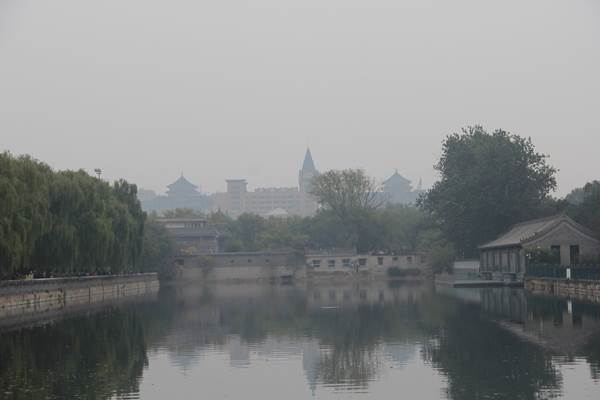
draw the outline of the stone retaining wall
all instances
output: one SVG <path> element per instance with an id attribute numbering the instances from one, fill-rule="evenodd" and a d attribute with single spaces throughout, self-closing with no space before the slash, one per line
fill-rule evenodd
<path id="1" fill-rule="evenodd" d="M 588 300 L 597 302 L 600 301 L 600 281 L 569 280 L 565 279 L 539 278 L 527 278 L 525 281 L 525 288 L 533 293 L 551 295 Z"/>
<path id="2" fill-rule="evenodd" d="M 31 313 L 41 313 L 65 308 L 74 305 L 90 304 L 135 295 L 157 292 L 159 288 L 159 283 L 156 273 L 118 276 L 109 276 L 43 279 L 16 281 L 6 281 L 0 282 L 0 319 Z"/>

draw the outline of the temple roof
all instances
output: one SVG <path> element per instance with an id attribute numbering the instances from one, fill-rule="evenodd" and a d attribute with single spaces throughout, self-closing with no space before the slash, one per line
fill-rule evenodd
<path id="1" fill-rule="evenodd" d="M 196 190 L 198 187 L 194 185 L 185 178 L 182 173 L 179 179 L 178 179 L 173 183 L 167 186 L 171 191 L 185 191 Z"/>
<path id="2" fill-rule="evenodd" d="M 383 182 L 385 184 L 383 185 L 397 184 L 399 183 L 404 185 L 409 184 L 412 182 L 398 173 L 397 169 L 394 174 L 389 178 Z"/>
<path id="3" fill-rule="evenodd" d="M 316 171 L 316 169 L 311 153 L 309 148 L 307 148 L 307 149 L 303 163 L 302 170 L 307 171 Z"/>

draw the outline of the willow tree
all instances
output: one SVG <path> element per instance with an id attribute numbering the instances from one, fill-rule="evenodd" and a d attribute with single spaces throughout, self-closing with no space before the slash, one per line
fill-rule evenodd
<path id="1" fill-rule="evenodd" d="M 112 185 L 82 171 L 54 171 L 48 166 L 27 156 L 15 157 L 8 153 L 1 153 L 0 158 L 0 279 L 9 278 L 31 272 L 38 274 L 50 273 L 64 275 L 89 272 L 117 272 L 139 269 L 139 258 L 143 248 L 145 215 L 137 198 L 137 187 L 124 181 L 118 181 Z"/>

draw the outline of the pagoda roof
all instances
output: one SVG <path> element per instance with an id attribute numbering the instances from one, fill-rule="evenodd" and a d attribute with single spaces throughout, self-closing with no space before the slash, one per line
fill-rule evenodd
<path id="1" fill-rule="evenodd" d="M 182 174 L 175 182 L 167 186 L 170 190 L 196 190 L 198 187 L 187 180 Z"/>
<path id="2" fill-rule="evenodd" d="M 401 183 L 402 184 L 409 184 L 412 182 L 398 173 L 397 169 L 394 174 L 389 178 L 383 182 L 385 184 L 384 185 Z"/>

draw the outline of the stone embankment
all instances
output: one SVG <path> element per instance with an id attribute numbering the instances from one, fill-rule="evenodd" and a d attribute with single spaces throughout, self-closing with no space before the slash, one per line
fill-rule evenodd
<path id="1" fill-rule="evenodd" d="M 527 278 L 525 281 L 525 288 L 535 294 L 555 295 L 555 296 L 572 298 L 597 302 L 600 302 L 600 281 L 575 280 L 550 278 Z"/>
<path id="2" fill-rule="evenodd" d="M 41 279 L 16 281 L 0 281 L 0 320 L 35 314 L 47 313 L 76 306 L 85 306 L 126 297 L 152 293 L 156 293 L 159 288 L 159 282 L 155 273 L 129 275 Z"/>

